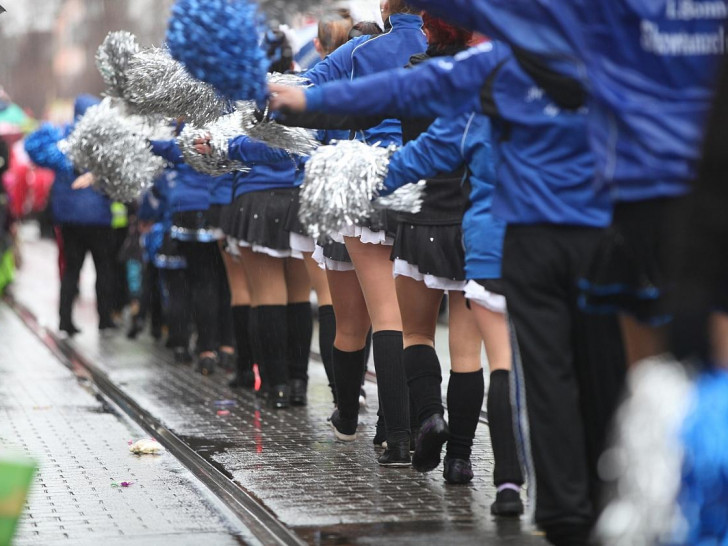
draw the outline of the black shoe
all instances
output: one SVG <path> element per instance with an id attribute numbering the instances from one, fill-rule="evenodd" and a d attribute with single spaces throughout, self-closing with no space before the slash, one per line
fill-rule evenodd
<path id="1" fill-rule="evenodd" d="M 198 360 L 197 369 L 198 372 L 205 376 L 209 376 L 214 374 L 216 369 L 217 363 L 215 356 L 205 356 L 207 357 L 202 357 Z"/>
<path id="2" fill-rule="evenodd" d="M 173 351 L 174 357 L 174 362 L 179 365 L 192 363 L 193 359 L 192 355 L 186 347 L 175 347 Z"/>
<path id="3" fill-rule="evenodd" d="M 474 476 L 471 463 L 469 460 L 450 458 L 446 456 L 444 460 L 444 465 L 443 476 L 447 483 L 457 485 L 470 483 Z"/>
<path id="4" fill-rule="evenodd" d="M 229 386 L 232 388 L 244 388 L 249 389 L 255 387 L 255 376 L 253 370 L 247 370 L 242 372 L 238 371 L 234 379 L 229 382 Z"/>
<path id="5" fill-rule="evenodd" d="M 524 513 L 524 507 L 519 492 L 512 489 L 503 489 L 497 493 L 495 502 L 491 506 L 491 514 L 496 516 L 507 517 L 517 517 Z"/>
<path id="6" fill-rule="evenodd" d="M 449 437 L 449 431 L 448 426 L 441 414 L 434 414 L 428 418 L 421 424 L 415 444 L 415 450 L 412 459 L 412 465 L 414 469 L 420 472 L 428 472 L 435 469 L 440 464 L 442 447 Z"/>
<path id="7" fill-rule="evenodd" d="M 387 449 L 386 432 L 386 427 L 383 419 L 380 415 L 376 425 L 375 435 L 373 439 L 373 443 L 375 447 L 380 448 Z"/>
<path id="8" fill-rule="evenodd" d="M 388 446 L 382 455 L 378 459 L 379 466 L 394 467 L 407 467 L 411 466 L 411 459 L 409 451 L 409 441 L 405 440 L 404 442 L 391 443 L 387 442 Z"/>
<path id="9" fill-rule="evenodd" d="M 291 395 L 290 397 L 291 405 L 296 406 L 307 406 L 307 381 L 302 379 L 292 379 L 290 383 Z"/>
<path id="10" fill-rule="evenodd" d="M 81 332 L 74 324 L 70 323 L 62 323 L 59 328 L 60 332 L 65 332 L 68 336 L 72 337 L 77 334 Z"/>
<path id="11" fill-rule="evenodd" d="M 334 431 L 334 434 L 337 439 L 346 442 L 351 442 L 356 440 L 357 433 L 358 419 L 345 419 L 340 416 L 338 408 L 332 414 L 328 420 Z"/>
<path id="12" fill-rule="evenodd" d="M 235 354 L 222 351 L 218 353 L 219 362 L 219 366 L 223 369 L 227 371 L 231 371 L 235 369 L 237 359 Z"/>
<path id="13" fill-rule="evenodd" d="M 127 333 L 127 339 L 134 339 L 144 330 L 145 322 L 143 318 L 138 316 L 134 316 L 131 321 L 131 325 Z"/>
<path id="14" fill-rule="evenodd" d="M 286 384 L 281 384 L 273 387 L 269 392 L 268 404 L 274 409 L 284 409 L 290 407 L 290 387 Z"/>

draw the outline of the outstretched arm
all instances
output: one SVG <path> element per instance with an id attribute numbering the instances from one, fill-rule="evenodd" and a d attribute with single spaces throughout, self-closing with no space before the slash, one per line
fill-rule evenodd
<path id="1" fill-rule="evenodd" d="M 351 81 L 333 82 L 304 90 L 296 88 L 282 89 L 278 86 L 271 86 L 272 96 L 271 103 L 274 109 L 290 109 L 294 111 L 325 111 L 332 114 L 363 114 L 399 117 L 429 117 L 452 116 L 466 112 L 481 111 L 479 92 L 489 73 L 512 54 L 510 49 L 500 42 L 489 42 L 470 49 L 453 58 L 434 59 L 413 69 L 400 69 L 383 72 Z"/>
<path id="2" fill-rule="evenodd" d="M 184 163 L 184 158 L 182 152 L 177 143 L 176 140 L 155 140 L 150 142 L 154 154 L 163 158 L 169 162 L 176 165 Z"/>
<path id="3" fill-rule="evenodd" d="M 253 165 L 257 163 L 273 164 L 291 160 L 290 154 L 284 150 L 271 147 L 259 141 L 253 139 L 245 135 L 241 135 L 229 141 L 228 154 L 231 159 L 239 161 L 247 165 Z"/>
<path id="4" fill-rule="evenodd" d="M 469 120 L 474 114 L 462 114 L 451 120 L 440 118 L 433 123 L 427 131 L 395 152 L 390 161 L 388 173 L 385 183 L 386 194 L 408 183 L 415 183 L 422 179 L 432 178 L 440 174 L 455 171 L 463 164 L 462 142 Z"/>

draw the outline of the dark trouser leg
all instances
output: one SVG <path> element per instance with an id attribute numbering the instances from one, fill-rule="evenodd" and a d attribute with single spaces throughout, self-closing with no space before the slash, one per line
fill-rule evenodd
<path id="1" fill-rule="evenodd" d="M 61 281 L 60 298 L 59 302 L 60 326 L 61 329 L 68 329 L 73 325 L 72 314 L 73 302 L 77 291 L 81 268 L 85 257 L 86 249 L 84 238 L 82 232 L 84 228 L 80 226 L 65 225 L 61 227 L 63 243 L 63 249 L 65 260 Z"/>
<path id="2" fill-rule="evenodd" d="M 187 261 L 187 274 L 192 300 L 192 312 L 198 335 L 197 347 L 198 353 L 215 352 L 219 349 L 220 341 L 219 277 L 215 268 L 215 261 L 219 256 L 219 251 L 216 243 L 184 242 L 179 245 Z"/>
<path id="3" fill-rule="evenodd" d="M 550 540 L 565 543 L 566 537 L 582 540 L 587 536 L 593 523 L 594 514 L 590 496 L 584 421 L 581 412 L 579 386 L 575 369 L 576 361 L 572 344 L 574 327 L 572 293 L 577 280 L 572 265 L 575 249 L 568 230 L 542 226 L 508 227 L 504 247 L 503 274 L 510 317 L 515 329 L 523 371 L 537 493 L 536 522 L 545 529 Z"/>
<path id="4" fill-rule="evenodd" d="M 482 368 L 479 372 L 461 373 L 451 372 L 447 394 L 450 435 L 447 445 L 447 458 L 469 460 L 474 439 L 481 412 L 484 395 L 484 381 Z"/>
<path id="5" fill-rule="evenodd" d="M 510 399 L 509 370 L 497 370 L 491 373 L 487 403 L 488 418 L 491 440 L 494 456 L 494 484 L 498 486 L 507 483 L 522 485 L 524 481 L 517 452 L 514 433 L 514 424 Z"/>
<path id="6" fill-rule="evenodd" d="M 336 320 L 332 304 L 318 307 L 319 335 L 319 344 L 321 357 L 326 373 L 328 381 L 333 397 L 334 404 L 337 403 L 334 377 L 333 366 L 333 347 L 336 330 Z"/>
<path id="7" fill-rule="evenodd" d="M 166 320 L 169 331 L 169 336 L 168 345 L 173 348 L 180 347 L 188 348 L 189 344 L 189 319 L 190 315 L 189 294 L 189 285 L 187 281 L 186 270 L 181 269 L 177 270 L 164 270 L 163 275 L 163 280 L 166 287 L 168 296 Z"/>
<path id="8" fill-rule="evenodd" d="M 380 331 L 374 333 L 372 337 L 372 346 L 380 396 L 381 404 L 387 429 L 387 440 L 389 447 L 399 442 L 409 441 L 410 430 L 409 405 L 405 373 L 402 359 L 403 351 L 402 332 L 396 331 Z"/>
<path id="9" fill-rule="evenodd" d="M 114 300 L 117 295 L 116 291 L 121 289 L 117 280 L 118 269 L 125 273 L 124 269 L 116 261 L 116 243 L 115 239 L 117 235 L 113 229 L 105 227 L 89 227 L 87 232 L 88 244 L 93 258 L 96 271 L 96 284 L 97 306 L 99 317 L 99 328 L 105 328 L 113 325 L 111 314 L 114 307 Z"/>
<path id="10" fill-rule="evenodd" d="M 434 348 L 426 345 L 416 345 L 404 349 L 403 360 L 412 409 L 416 412 L 415 422 L 419 424 L 434 414 L 444 415 L 441 391 L 442 376 L 440 363 Z"/>
<path id="11" fill-rule="evenodd" d="M 310 302 L 287 304 L 288 341 L 289 361 L 289 374 L 291 379 L 300 379 L 308 382 L 308 366 L 313 329 L 313 320 Z"/>

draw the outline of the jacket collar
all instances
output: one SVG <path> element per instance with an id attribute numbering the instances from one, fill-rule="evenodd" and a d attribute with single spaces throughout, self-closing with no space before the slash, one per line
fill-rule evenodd
<path id="1" fill-rule="evenodd" d="M 424 24 L 421 16 L 412 14 L 394 14 L 390 16 L 389 21 L 393 30 L 412 29 L 421 29 Z"/>

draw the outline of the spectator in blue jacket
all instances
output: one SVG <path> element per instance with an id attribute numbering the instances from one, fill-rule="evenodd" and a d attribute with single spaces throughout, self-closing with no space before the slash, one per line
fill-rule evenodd
<path id="1" fill-rule="evenodd" d="M 112 227 L 111 201 L 93 188 L 74 190 L 71 186 L 79 174 L 70 161 L 58 148 L 58 143 L 72 132 L 73 123 L 59 129 L 46 123 L 26 139 L 25 147 L 32 161 L 55 172 L 55 180 L 52 187 L 50 199 L 54 223 L 60 226 L 66 263 L 61 281 L 60 298 L 60 330 L 72 336 L 79 332 L 72 319 L 73 302 L 77 294 L 80 272 L 87 252 L 91 252 L 96 271 L 96 291 L 100 330 L 116 327 L 111 317 L 113 301 L 115 254 L 114 235 Z M 97 97 L 82 95 L 76 99 L 74 109 L 75 121 L 79 120 L 89 107 L 99 103 Z"/>

